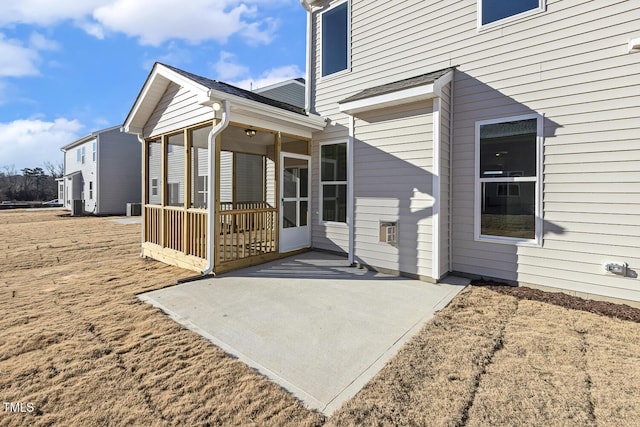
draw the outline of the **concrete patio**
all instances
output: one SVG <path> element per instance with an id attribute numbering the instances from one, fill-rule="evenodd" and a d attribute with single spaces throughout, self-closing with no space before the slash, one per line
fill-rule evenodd
<path id="1" fill-rule="evenodd" d="M 186 283 L 139 295 L 140 299 L 161 309 L 185 327 L 196 332 L 282 386 L 310 407 L 329 415 L 344 402 L 356 394 L 421 326 L 463 289 L 469 280 L 451 276 L 442 283 L 431 284 L 402 277 L 396 277 L 348 266 L 346 258 L 320 252 L 309 252 L 303 254 L 212 278 Z"/>

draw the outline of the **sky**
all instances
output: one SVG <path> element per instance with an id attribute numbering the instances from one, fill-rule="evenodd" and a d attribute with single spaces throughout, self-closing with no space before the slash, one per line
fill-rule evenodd
<path id="1" fill-rule="evenodd" d="M 63 159 L 61 147 L 94 131 L 122 124 L 156 61 L 171 65 L 193 73 L 246 88 L 257 88 L 288 79 L 305 76 L 306 13 L 298 0 L 22 0 L 0 2 L 0 172 L 45 166 L 45 161 L 59 166 Z"/>

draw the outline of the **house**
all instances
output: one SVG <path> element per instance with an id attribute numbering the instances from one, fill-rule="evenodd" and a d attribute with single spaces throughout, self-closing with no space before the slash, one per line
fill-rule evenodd
<path id="1" fill-rule="evenodd" d="M 304 78 L 295 78 L 258 88 L 253 89 L 253 92 L 260 94 L 269 98 L 296 106 L 300 108 L 305 108 L 305 82 Z"/>
<path id="2" fill-rule="evenodd" d="M 383 2 L 371 0 L 302 1 L 308 18 L 307 110 L 330 120 L 326 128 L 313 134 L 312 173 L 312 247 L 343 252 L 355 263 L 435 281 L 450 273 L 560 289 L 575 293 L 640 301 L 640 86 L 637 79 L 640 68 L 640 2 L 584 2 L 576 0 L 484 0 Z M 341 209 L 323 211 L 327 204 Z"/>
<path id="3" fill-rule="evenodd" d="M 94 132 L 62 147 L 64 155 L 64 175 L 59 182 L 59 197 L 66 209 L 73 210 L 73 202 L 80 199 L 84 212 L 100 215 L 105 214 L 125 214 L 128 203 L 141 203 L 141 158 L 140 143 L 134 135 L 122 133 L 119 126 Z"/>
<path id="4" fill-rule="evenodd" d="M 630 2 L 463 0 L 448 2 L 413 0 L 393 3 L 369 0 L 302 0 L 307 13 L 307 69 L 304 110 L 162 64 L 155 64 L 123 127 L 144 140 L 145 178 L 144 255 L 196 270 L 218 272 L 311 248 L 345 254 L 353 264 L 436 282 L 450 273 L 564 290 L 576 294 L 640 301 L 640 138 L 640 85 L 636 82 L 640 58 L 640 3 Z"/>

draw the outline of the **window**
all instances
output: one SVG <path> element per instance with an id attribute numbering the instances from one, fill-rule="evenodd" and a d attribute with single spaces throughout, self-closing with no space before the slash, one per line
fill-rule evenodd
<path id="1" fill-rule="evenodd" d="M 321 153 L 321 172 L 321 192 L 320 190 L 321 203 L 322 221 L 333 222 L 346 222 L 347 202 L 347 143 L 338 143 L 336 144 L 325 144 L 320 147 Z"/>
<path id="2" fill-rule="evenodd" d="M 327 76 L 347 69 L 348 65 L 349 45 L 348 2 L 344 2 L 324 12 L 321 17 L 322 37 L 322 56 L 321 60 L 322 66 L 322 76 Z"/>
<path id="3" fill-rule="evenodd" d="M 76 159 L 79 164 L 82 160 L 82 157 L 81 150 L 79 147 L 76 151 Z"/>
<path id="4" fill-rule="evenodd" d="M 85 147 L 82 147 L 81 150 L 81 163 L 84 164 L 85 162 Z"/>
<path id="5" fill-rule="evenodd" d="M 92 158 L 95 163 L 97 156 L 97 143 L 95 142 L 93 142 L 92 147 Z"/>
<path id="6" fill-rule="evenodd" d="M 89 199 L 92 200 L 93 200 L 93 183 L 91 180 L 89 183 Z"/>
<path id="7" fill-rule="evenodd" d="M 520 0 L 516 1 L 512 0 L 478 0 L 479 22 L 480 26 L 482 26 L 506 19 L 524 14 L 530 12 L 534 12 L 543 11 L 545 7 L 544 0 Z"/>
<path id="8" fill-rule="evenodd" d="M 539 241 L 540 232 L 537 219 L 540 215 L 539 166 L 540 145 L 542 130 L 542 119 L 534 114 L 506 119 L 480 122 L 476 123 L 476 155 L 477 159 L 476 202 L 476 239 L 491 239 L 499 241 Z"/>
<path id="9" fill-rule="evenodd" d="M 153 178 L 152 180 L 151 178 L 151 196 L 158 196 L 158 180 L 157 178 Z"/>

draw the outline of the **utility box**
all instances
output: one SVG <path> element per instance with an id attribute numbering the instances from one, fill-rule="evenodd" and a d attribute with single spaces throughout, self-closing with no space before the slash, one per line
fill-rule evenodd
<path id="1" fill-rule="evenodd" d="M 74 199 L 72 202 L 72 208 L 71 212 L 72 216 L 82 216 L 84 213 L 84 201 L 79 199 Z"/>
<path id="2" fill-rule="evenodd" d="M 126 206 L 126 216 L 140 216 L 141 214 L 141 203 L 127 203 Z"/>

